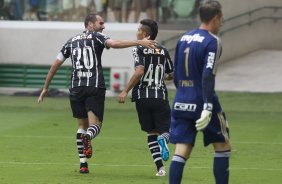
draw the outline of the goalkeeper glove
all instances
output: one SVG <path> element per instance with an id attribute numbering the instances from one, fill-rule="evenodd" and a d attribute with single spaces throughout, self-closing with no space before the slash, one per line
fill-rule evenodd
<path id="1" fill-rule="evenodd" d="M 212 113 L 212 108 L 213 108 L 212 104 L 206 104 L 205 102 L 204 106 L 204 110 L 202 111 L 200 119 L 199 118 L 196 122 L 196 126 L 195 124 L 197 131 L 200 131 L 206 128 L 208 125 L 211 119 Z"/>

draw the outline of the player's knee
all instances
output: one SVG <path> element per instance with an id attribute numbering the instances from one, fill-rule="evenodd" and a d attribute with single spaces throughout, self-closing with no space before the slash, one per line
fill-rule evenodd
<path id="1" fill-rule="evenodd" d="M 191 144 L 177 144 L 176 147 L 175 151 L 175 155 L 179 155 L 187 160 L 187 158 L 188 160 L 192 151 L 192 147 L 193 148 Z"/>
<path id="2" fill-rule="evenodd" d="M 231 151 L 231 147 L 230 142 L 226 142 L 222 143 L 213 143 L 214 149 L 216 152 L 220 152 L 229 151 L 230 152 Z"/>
<path id="3" fill-rule="evenodd" d="M 94 125 L 92 124 L 99 125 L 101 128 L 102 124 L 101 121 L 96 115 L 93 111 L 88 111 L 88 120 L 90 125 Z"/>

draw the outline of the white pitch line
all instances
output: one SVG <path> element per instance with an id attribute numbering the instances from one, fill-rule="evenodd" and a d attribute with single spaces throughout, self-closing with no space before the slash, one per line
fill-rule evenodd
<path id="1" fill-rule="evenodd" d="M 41 163 L 23 162 L 0 162 L 0 164 L 21 165 L 60 165 L 71 166 L 75 166 L 79 164 L 76 164 L 58 163 Z M 154 167 L 154 165 L 138 164 L 88 164 L 88 165 L 104 167 Z M 282 171 L 282 168 L 276 168 L 278 169 L 272 168 L 242 168 L 230 167 L 230 170 L 249 170 L 266 171 Z M 197 167 L 189 166 L 186 168 L 191 169 L 212 169 L 212 167 Z"/>

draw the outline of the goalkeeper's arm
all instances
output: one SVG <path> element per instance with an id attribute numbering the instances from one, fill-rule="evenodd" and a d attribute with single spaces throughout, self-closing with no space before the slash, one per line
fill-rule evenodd
<path id="1" fill-rule="evenodd" d="M 199 118 L 196 122 L 196 128 L 198 131 L 202 130 L 207 127 L 211 119 L 213 107 L 213 100 L 215 81 L 215 75 L 206 73 L 203 73 L 203 79 L 202 83 L 203 93 L 204 104 L 200 119 Z"/>

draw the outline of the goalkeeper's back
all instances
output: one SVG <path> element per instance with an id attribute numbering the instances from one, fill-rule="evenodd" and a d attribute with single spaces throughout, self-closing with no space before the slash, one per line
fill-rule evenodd
<path id="1" fill-rule="evenodd" d="M 212 75 L 214 76 L 216 73 L 217 63 L 219 58 L 221 54 L 221 46 L 220 39 L 216 36 L 206 30 L 200 29 L 195 29 L 195 30 L 185 33 L 179 40 L 176 47 L 175 57 L 175 61 L 174 82 L 177 89 L 176 94 L 174 101 L 172 110 L 172 114 L 177 117 L 188 117 L 192 119 L 198 119 L 203 108 L 204 101 L 203 97 L 203 93 L 202 82 L 203 74 Z M 212 91 L 213 99 L 214 110 L 221 111 L 221 108 L 216 95 L 215 91 Z"/>

